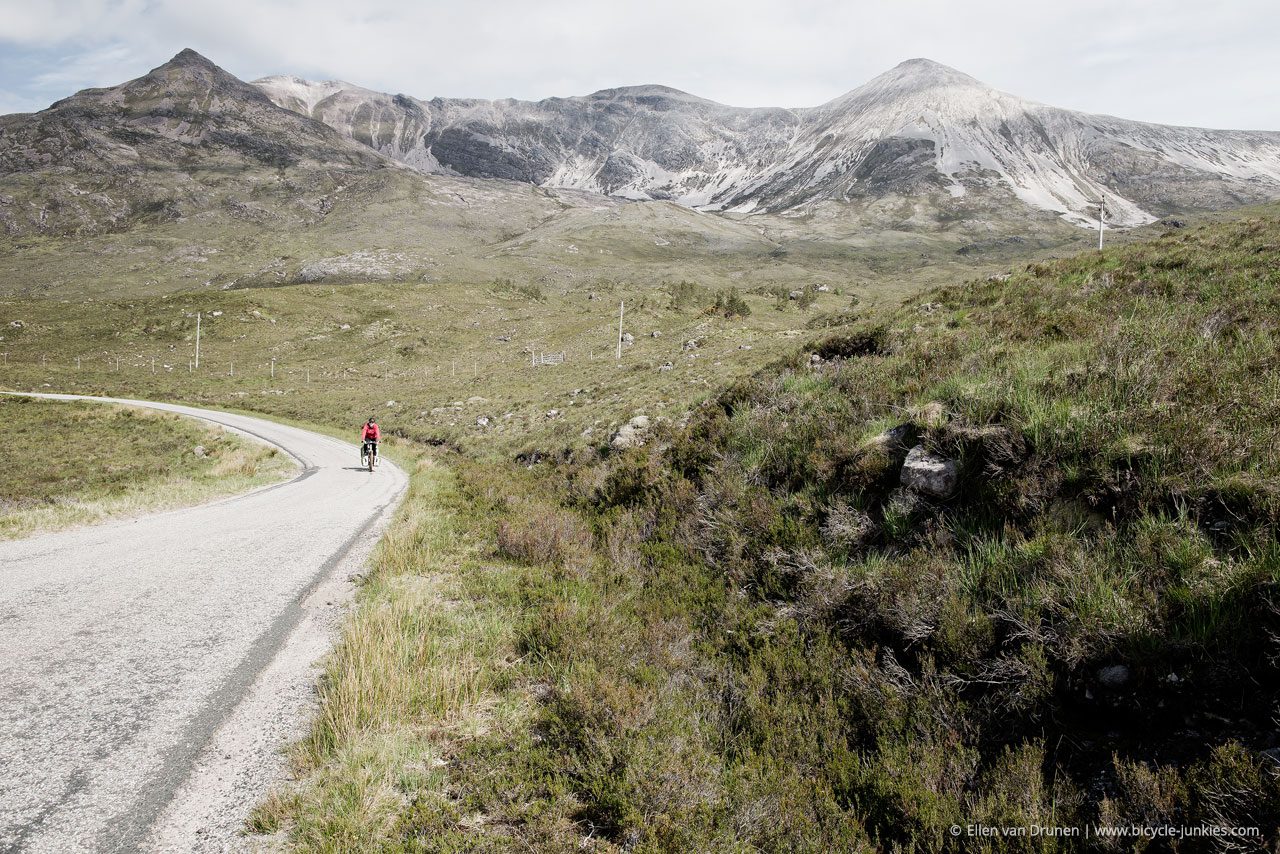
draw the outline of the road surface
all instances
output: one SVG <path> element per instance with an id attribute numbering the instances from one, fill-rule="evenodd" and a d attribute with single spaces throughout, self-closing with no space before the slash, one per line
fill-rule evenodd
<path id="1" fill-rule="evenodd" d="M 343 583 L 358 567 L 406 486 L 405 474 L 386 461 L 373 474 L 359 469 L 356 445 L 293 427 L 244 416 L 173 405 L 119 400 L 215 422 L 287 450 L 303 467 L 293 480 L 202 506 L 0 543 L 0 851 L 47 852 L 225 849 L 263 786 L 263 768 L 279 764 L 278 751 L 304 719 L 317 658 L 327 645 Z"/>

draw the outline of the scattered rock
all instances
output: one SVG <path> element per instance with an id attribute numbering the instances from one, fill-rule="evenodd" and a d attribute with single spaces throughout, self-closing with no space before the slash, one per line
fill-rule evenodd
<path id="1" fill-rule="evenodd" d="M 634 336 L 630 333 L 624 333 L 621 339 L 624 346 L 630 346 L 634 344 Z"/>
<path id="2" fill-rule="evenodd" d="M 223 315 L 223 312 L 220 310 L 216 310 L 209 313 L 211 317 L 219 317 Z"/>
<path id="3" fill-rule="evenodd" d="M 25 328 L 25 322 L 20 320 L 14 320 L 8 324 L 10 328 L 16 329 L 20 329 Z"/>
<path id="4" fill-rule="evenodd" d="M 830 287 L 826 285 L 819 285 L 814 289 L 818 292 L 825 293 L 830 291 Z"/>
<path id="5" fill-rule="evenodd" d="M 554 419 L 560 417 L 561 413 L 559 409 L 551 409 L 546 413 L 545 417 L 548 419 Z"/>
<path id="6" fill-rule="evenodd" d="M 668 361 L 658 366 L 658 371 L 672 371 L 674 366 L 672 362 Z"/>
<path id="7" fill-rule="evenodd" d="M 1103 686 L 1110 689 L 1117 689 L 1122 688 L 1130 681 L 1131 675 L 1130 669 L 1121 663 L 1100 668 L 1097 673 L 1098 682 Z"/>
<path id="8" fill-rule="evenodd" d="M 397 401 L 393 400 L 389 400 L 384 403 L 384 408 L 394 408 L 398 405 Z"/>
<path id="9" fill-rule="evenodd" d="M 690 351 L 699 349 L 701 342 L 697 339 L 690 339 L 685 342 L 683 346 L 683 350 Z"/>
<path id="10" fill-rule="evenodd" d="M 994 274 L 987 277 L 986 280 L 989 283 L 1000 283 L 1007 282 L 1010 277 L 1008 273 L 1001 273 L 999 274 Z"/>
<path id="11" fill-rule="evenodd" d="M 927 302 L 920 305 L 919 309 L 922 313 L 931 314 L 938 310 L 942 309 L 943 307 L 941 303 L 933 302 Z"/>
<path id="12" fill-rule="evenodd" d="M 343 323 L 338 328 L 342 331 L 348 331 L 352 328 L 350 324 Z"/>
<path id="13" fill-rule="evenodd" d="M 789 292 L 788 296 L 789 300 L 800 300 L 803 296 L 803 289 L 797 289 Z"/>
<path id="14" fill-rule="evenodd" d="M 656 339 L 661 338 L 663 333 L 659 330 L 655 330 L 650 333 L 650 337 Z"/>
<path id="15" fill-rule="evenodd" d="M 955 462 L 928 452 L 920 445 L 916 445 L 908 453 L 901 472 L 900 480 L 903 485 L 914 491 L 939 498 L 945 498 L 953 494 L 958 484 L 958 470 Z"/>
<path id="16" fill-rule="evenodd" d="M 644 415 L 637 415 L 625 424 L 618 428 L 610 438 L 610 445 L 615 451 L 644 445 L 648 440 L 651 423 L 649 417 Z"/>
<path id="17" fill-rule="evenodd" d="M 479 416 L 476 420 L 477 426 L 483 428 L 488 427 L 490 423 L 490 418 L 486 416 Z"/>
<path id="18" fill-rule="evenodd" d="M 752 345 L 746 344 L 744 344 L 739 346 L 738 350 L 750 350 L 752 349 Z"/>
<path id="19" fill-rule="evenodd" d="M 823 360 L 821 356 L 815 353 L 810 355 L 809 361 L 811 365 L 816 365 L 822 363 Z"/>
<path id="20" fill-rule="evenodd" d="M 1175 218 L 1168 218 L 1160 220 L 1159 224 L 1169 228 L 1178 229 L 1184 228 L 1187 224 L 1183 221 Z"/>
<path id="21" fill-rule="evenodd" d="M 473 396 L 467 399 L 466 403 L 470 405 L 484 403 L 489 402 L 487 398 L 480 396 Z"/>
<path id="22" fill-rule="evenodd" d="M 193 450 L 194 455 L 199 458 L 205 458 L 207 455 L 207 451 L 203 445 L 196 445 Z"/>

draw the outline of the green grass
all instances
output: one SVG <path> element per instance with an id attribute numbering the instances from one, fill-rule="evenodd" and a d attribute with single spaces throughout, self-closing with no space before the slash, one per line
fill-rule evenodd
<path id="1" fill-rule="evenodd" d="M 0 324 L 0 382 L 14 389 L 99 393 L 191 402 L 336 425 L 355 424 L 374 412 L 386 431 L 405 437 L 456 443 L 478 453 L 510 454 L 533 446 L 552 451 L 577 443 L 606 441 L 612 428 L 638 411 L 677 419 L 690 403 L 791 349 L 818 312 L 845 306 L 847 298 L 828 293 L 810 310 L 774 310 L 772 297 L 746 294 L 750 318 L 703 315 L 714 305 L 715 293 L 706 288 L 701 299 L 672 310 L 668 293 L 632 283 L 588 281 L 567 289 L 544 288 L 540 300 L 519 292 L 521 285 L 426 285 L 419 283 L 253 289 L 119 301 L 0 300 L 0 317 L 21 325 Z M 618 305 L 627 302 L 626 328 L 636 341 L 615 361 Z M 564 364 L 531 367 L 533 353 L 565 353 Z M 201 312 L 201 366 L 194 370 L 196 312 Z M 696 350 L 684 349 L 690 339 L 700 342 Z"/>
<path id="2" fill-rule="evenodd" d="M 17 396 L 0 396 L 0 423 L 5 424 L 6 440 L 0 451 L 0 537 L 9 538 L 117 517 L 194 504 L 211 498 L 243 491 L 287 476 L 296 468 L 286 456 L 221 430 L 185 418 L 141 409 L 92 403 L 42 400 Z M 204 447 L 204 457 L 194 454 L 196 446 Z"/>
<path id="3" fill-rule="evenodd" d="M 1280 586 L 1279 348 L 1280 220 L 1268 215 L 1164 236 L 1148 243 L 1027 267 L 1005 280 L 977 280 L 925 294 L 777 364 L 709 401 L 667 444 L 556 468 L 543 486 L 583 513 L 595 530 L 597 554 L 560 585 L 539 587 L 520 635 L 522 653 L 548 688 L 534 718 L 536 741 L 485 754 L 502 768 L 538 768 L 520 779 L 536 796 L 573 805 L 572 817 L 601 845 L 650 850 L 1078 850 L 1079 841 L 1048 837 L 991 841 L 950 837 L 951 824 L 1074 826 L 1115 824 L 1255 827 L 1271 842 L 1280 823 L 1280 787 L 1267 751 L 1280 741 L 1272 715 L 1280 694 L 1276 643 Z M 898 484 L 902 456 L 915 443 L 958 463 L 961 488 L 944 500 L 910 493 Z M 871 440 L 888 427 L 901 427 L 901 442 Z M 500 802 L 489 801 L 493 821 L 511 814 Z"/>
<path id="4" fill-rule="evenodd" d="M 1280 822 L 1280 787 L 1261 752 L 1280 742 L 1271 717 L 1280 689 L 1275 646 L 1279 576 L 1275 344 L 1280 224 L 1270 216 L 1204 228 L 922 294 L 800 349 L 698 405 L 686 428 L 668 423 L 648 447 L 615 454 L 588 437 L 569 459 L 530 472 L 445 451 L 414 469 L 413 491 L 374 566 L 323 684 L 321 715 L 297 751 L 298 780 L 259 808 L 253 828 L 278 833 L 302 850 L 982 851 L 1081 849 L 1072 839 L 977 840 L 950 836 L 950 825 L 1254 825 L 1269 835 Z M 900 458 L 916 442 L 959 463 L 962 487 L 950 499 L 920 499 L 898 488 Z M 1123 664 L 1129 681 L 1109 687 L 1102 671 Z M 773 310 L 762 295 L 751 317 Z M 900 443 L 880 437 L 900 426 Z"/>

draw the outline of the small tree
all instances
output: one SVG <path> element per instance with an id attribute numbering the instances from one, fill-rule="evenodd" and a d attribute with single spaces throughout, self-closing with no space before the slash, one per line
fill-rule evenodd
<path id="1" fill-rule="evenodd" d="M 715 312 L 727 318 L 751 316 L 751 308 L 735 287 L 726 292 L 717 293 L 715 305 Z"/>
<path id="2" fill-rule="evenodd" d="M 682 279 L 680 282 L 668 284 L 668 291 L 671 297 L 670 308 L 674 310 L 680 310 L 695 302 L 697 298 L 698 288 L 696 284 Z"/>

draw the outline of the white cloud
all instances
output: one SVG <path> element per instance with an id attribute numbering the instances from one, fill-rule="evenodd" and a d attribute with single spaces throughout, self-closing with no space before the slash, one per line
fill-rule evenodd
<path id="1" fill-rule="evenodd" d="M 32 68 L 23 79 L 7 64 L 0 88 L 38 107 L 81 86 L 128 80 L 189 45 L 245 79 L 275 72 L 346 79 L 373 88 L 419 95 L 535 98 L 583 93 L 612 86 L 659 82 L 738 106 L 807 106 L 833 98 L 906 58 L 926 55 L 1016 94 L 1062 106 L 1171 123 L 1280 128 L 1275 42 L 1280 35 L 1280 5 L 1271 0 L 1236 0 L 1211 6 L 1189 0 L 1078 0 L 1072 3 L 1010 2 L 1006 0 L 914 0 L 910 3 L 824 0 L 614 0 L 490 0 L 478 3 L 326 0 L 55 0 L 39 4 L 0 0 L 0 59 L 5 51 L 39 51 L 51 67 Z"/>

